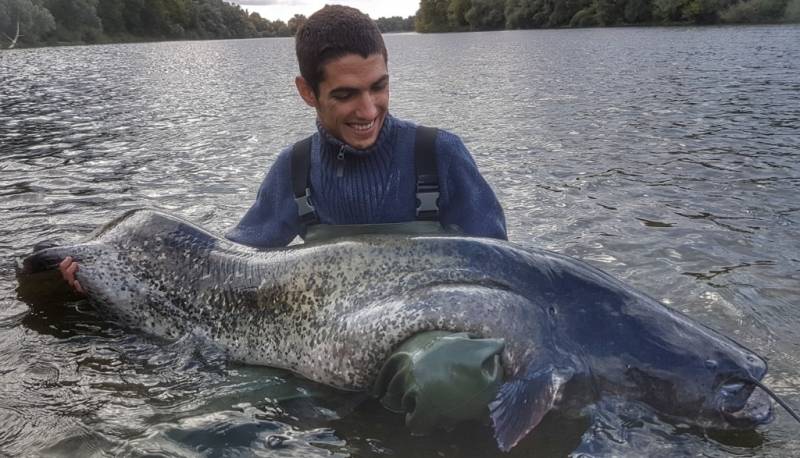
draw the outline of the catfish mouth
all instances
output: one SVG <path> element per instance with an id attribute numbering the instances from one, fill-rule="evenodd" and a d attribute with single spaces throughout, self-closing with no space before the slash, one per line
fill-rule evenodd
<path id="1" fill-rule="evenodd" d="M 750 428 L 770 422 L 774 416 L 771 399 L 768 394 L 756 387 L 753 382 L 732 380 L 722 385 L 718 394 L 720 402 L 719 409 L 728 424 L 736 428 L 744 429 Z"/>

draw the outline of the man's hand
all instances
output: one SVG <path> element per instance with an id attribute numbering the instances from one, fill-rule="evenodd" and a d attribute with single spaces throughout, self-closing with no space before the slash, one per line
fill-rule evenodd
<path id="1" fill-rule="evenodd" d="M 85 293 L 83 289 L 78 281 L 75 277 L 75 273 L 79 270 L 79 266 L 77 262 L 74 261 L 72 257 L 68 256 L 59 264 L 59 271 L 61 272 L 62 276 L 73 289 L 77 292 L 81 294 Z"/>

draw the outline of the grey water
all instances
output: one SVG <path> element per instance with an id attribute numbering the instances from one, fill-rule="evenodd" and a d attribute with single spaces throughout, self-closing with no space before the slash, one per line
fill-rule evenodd
<path id="1" fill-rule="evenodd" d="M 313 113 L 295 93 L 293 41 L 288 39 L 182 42 L 28 49 L 0 52 L 0 456 L 500 456 L 485 425 L 470 425 L 424 437 L 411 437 L 400 418 L 379 406 L 272 369 L 235 364 L 204 343 L 188 337 L 175 342 L 160 340 L 106 321 L 54 279 L 18 288 L 15 263 L 39 241 L 74 242 L 127 209 L 145 206 L 169 211 L 220 233 L 235 223 L 248 207 L 267 168 L 281 149 L 313 131 Z M 765 356 L 771 369 L 765 382 L 793 406 L 800 404 L 800 26 L 697 28 L 630 28 L 385 36 L 390 56 L 392 114 L 461 134 L 505 209 L 510 239 L 523 246 L 542 247 L 584 259 Z M 612 401 L 576 419 L 552 415 L 508 456 L 791 456 L 800 454 L 799 426 L 780 410 L 772 424 L 738 434 L 710 431 L 660 418 L 643 406 Z"/>

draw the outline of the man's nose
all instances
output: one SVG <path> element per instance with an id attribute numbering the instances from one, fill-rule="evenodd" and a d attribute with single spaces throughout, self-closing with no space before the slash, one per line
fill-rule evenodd
<path id="1" fill-rule="evenodd" d="M 357 110 L 356 113 L 357 116 L 365 120 L 376 118 L 378 110 L 377 106 L 376 101 L 373 95 L 369 93 L 364 93 L 359 97 Z"/>

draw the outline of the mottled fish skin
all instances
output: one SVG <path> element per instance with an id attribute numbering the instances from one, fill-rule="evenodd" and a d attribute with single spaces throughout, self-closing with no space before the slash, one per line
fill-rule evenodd
<path id="1" fill-rule="evenodd" d="M 204 335 L 228 351 L 234 360 L 288 369 L 313 380 L 348 390 L 367 390 L 394 347 L 418 332 L 429 330 L 464 331 L 476 336 L 518 335 L 518 339 L 507 343 L 503 358 L 509 376 L 518 368 L 517 360 L 525 359 L 539 348 L 545 314 L 512 286 L 516 280 L 505 275 L 516 261 L 519 272 L 526 272 L 526 252 L 507 244 L 496 244 L 490 240 L 453 237 L 362 236 L 333 243 L 260 251 L 226 241 L 176 218 L 153 211 L 132 211 L 101 229 L 85 244 L 54 249 L 74 257 L 81 266 L 77 276 L 92 302 L 123 325 L 168 338 L 178 338 L 186 334 Z"/>
<path id="2" fill-rule="evenodd" d="M 82 266 L 76 275 L 93 303 L 125 325 L 171 339 L 190 334 L 205 336 L 226 350 L 234 360 L 287 369 L 317 382 L 348 390 L 369 390 L 384 362 L 401 342 L 422 331 L 439 330 L 468 333 L 476 337 L 504 338 L 503 365 L 506 380 L 522 383 L 551 365 L 555 374 L 570 374 L 571 383 L 588 382 L 590 396 L 617 394 L 647 402 L 666 414 L 705 421 L 704 425 L 724 426 L 724 412 L 740 412 L 754 385 L 744 384 L 731 394 L 729 380 L 760 380 L 767 371 L 764 361 L 746 349 L 580 261 L 556 253 L 520 247 L 505 241 L 455 236 L 360 236 L 323 243 L 260 251 L 232 243 L 177 218 L 150 210 L 131 211 L 99 230 L 85 244 L 42 249 L 24 261 L 29 271 L 72 255 Z M 526 393 L 510 383 L 492 408 L 500 423 L 515 418 L 513 393 Z M 523 425 L 501 445 L 509 449 L 535 424 Z M 548 374 L 543 380 L 561 380 Z"/>

